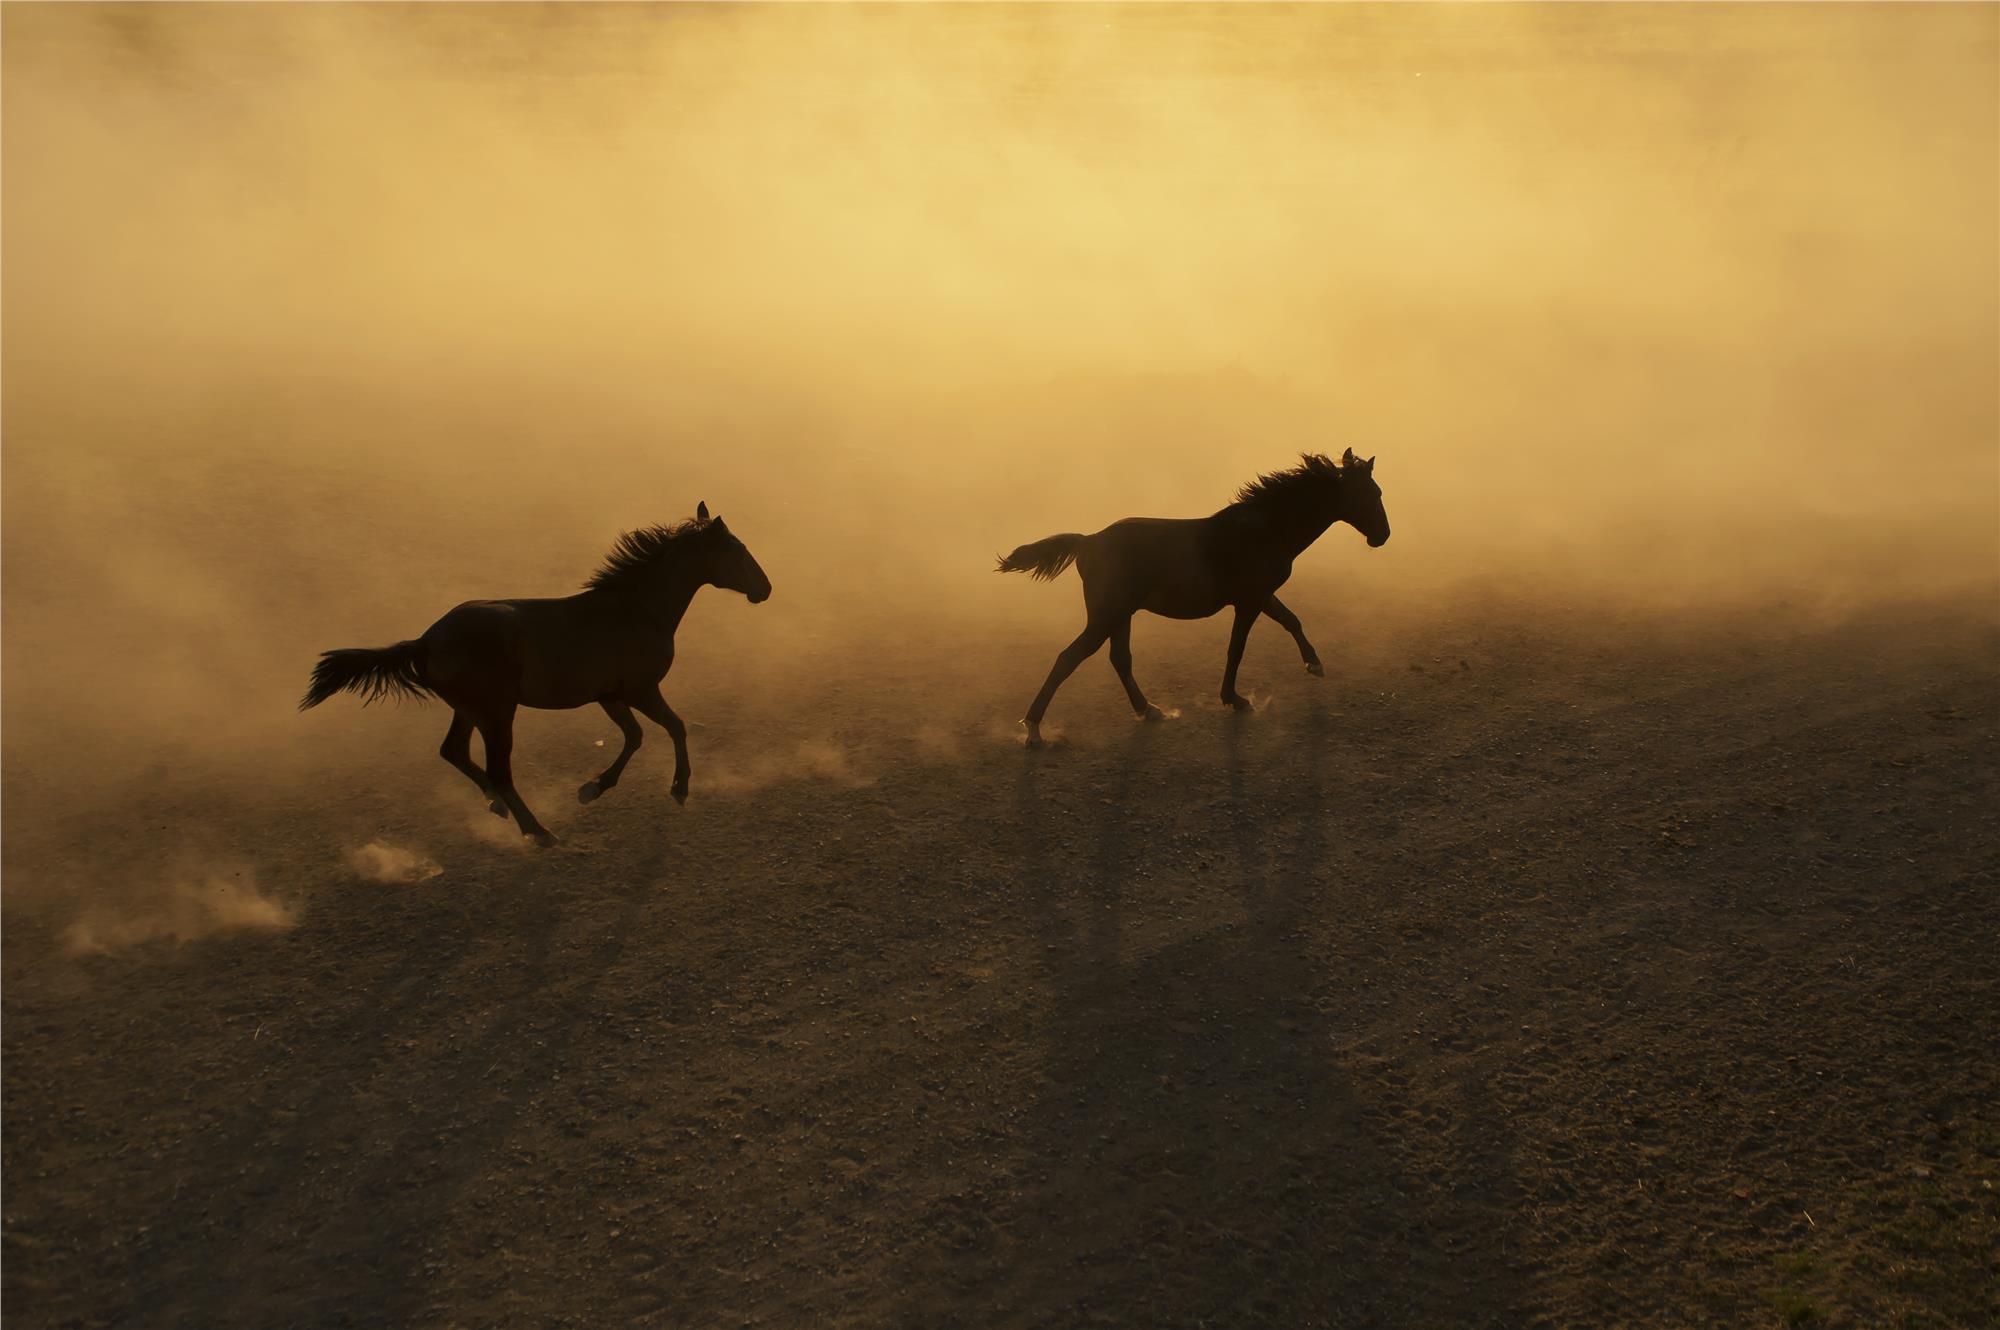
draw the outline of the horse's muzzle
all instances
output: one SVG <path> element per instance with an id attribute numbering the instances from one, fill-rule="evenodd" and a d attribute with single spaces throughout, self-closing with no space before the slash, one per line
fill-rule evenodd
<path id="1" fill-rule="evenodd" d="M 1385 531 L 1379 535 L 1371 535 L 1367 537 L 1367 543 L 1370 548 L 1378 548 L 1385 544 L 1389 538 L 1389 534 Z"/>
<path id="2" fill-rule="evenodd" d="M 771 593 L 768 587 L 759 592 L 746 593 L 746 597 L 749 603 L 754 604 L 758 604 L 763 602 L 769 598 Z"/>

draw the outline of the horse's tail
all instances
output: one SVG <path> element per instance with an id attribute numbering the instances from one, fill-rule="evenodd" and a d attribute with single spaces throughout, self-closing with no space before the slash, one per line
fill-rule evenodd
<path id="1" fill-rule="evenodd" d="M 426 649 L 421 640 L 410 640 L 380 649 L 339 649 L 323 652 L 313 671 L 309 687 L 299 704 L 299 711 L 309 709 L 344 690 L 361 694 L 366 705 L 386 697 L 411 697 L 420 699 L 434 692 L 424 677 Z"/>
<path id="2" fill-rule="evenodd" d="M 1021 546 L 999 559 L 996 571 L 1004 573 L 1025 571 L 1038 580 L 1054 580 L 1075 561 L 1080 545 L 1087 538 L 1081 533 L 1063 533 Z"/>

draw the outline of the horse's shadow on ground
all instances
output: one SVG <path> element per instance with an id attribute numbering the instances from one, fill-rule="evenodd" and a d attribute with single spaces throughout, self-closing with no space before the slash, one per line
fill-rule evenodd
<path id="1" fill-rule="evenodd" d="M 421 931 L 430 944 L 412 947 L 401 983 L 335 1019 L 333 1042 L 385 1043 L 375 1062 L 385 1072 L 364 1085 L 301 1062 L 289 1062 L 227 1129 L 214 1135 L 195 1176 L 230 1179 L 236 1213 L 168 1267 L 139 1263 L 133 1290 L 164 1325 L 343 1323 L 412 1324 L 426 1315 L 431 1248 L 448 1230 L 463 1192 L 506 1139 L 596 1006 L 591 996 L 614 968 L 668 852 L 647 870 L 635 873 L 613 904 L 614 922 L 580 955 L 562 953 L 553 941 L 572 898 L 546 883 L 509 923 L 526 945 L 504 947 L 494 962 L 505 972 L 471 1017 L 470 1036 L 425 1056 L 387 1047 L 406 1031 L 433 1040 L 457 1005 L 445 982 L 473 959 L 482 932 L 468 916 Z M 314 1204 L 314 1174 L 328 1159 L 350 1155 L 363 1161 L 359 1176 L 345 1180 Z M 297 1105 L 277 1123 L 262 1105 Z M 442 911 L 470 915 L 464 902 Z"/>
<path id="2" fill-rule="evenodd" d="M 1323 707 L 1288 714 L 1279 732 L 1265 733 L 1274 717 L 1223 716 L 1220 751 L 1204 751 L 1217 792 L 1193 827 L 1179 810 L 1155 809 L 1139 781 L 1186 779 L 1166 730 L 1138 726 L 1112 763 L 1103 799 L 1087 801 L 1090 849 L 1066 857 L 1056 825 L 1064 812 L 1039 789 L 1045 775 L 1027 767 L 1013 792 L 1023 869 L 1045 894 L 1043 945 L 1054 1013 L 1047 1040 L 1047 1080 L 1015 1232 L 1030 1235 L 1005 1284 L 995 1323 L 1511 1325 L 1522 1321 L 1518 1271 L 1481 1224 L 1399 1167 L 1368 1100 L 1381 1092 L 1347 1074 L 1318 1001 L 1330 987 L 1305 930 L 1355 898 L 1336 828 L 1342 755 Z M 1125 934 L 1129 897 L 1175 889 L 1173 862 L 1147 843 L 1165 836 L 1223 868 L 1244 904 L 1241 923 L 1159 945 Z M 1324 762 L 1273 766 L 1258 761 L 1258 749 L 1275 741 L 1326 755 Z"/>

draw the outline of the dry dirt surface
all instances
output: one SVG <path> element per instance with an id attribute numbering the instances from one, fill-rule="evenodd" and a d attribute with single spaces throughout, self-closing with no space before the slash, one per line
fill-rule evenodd
<path id="1" fill-rule="evenodd" d="M 782 691 L 734 691 L 727 661 L 684 658 L 667 690 L 695 728 L 693 801 L 668 800 L 669 747 L 655 732 L 620 788 L 584 810 L 569 792 L 600 763 L 601 715 L 530 716 L 517 749 L 527 791 L 566 843 L 541 854 L 514 845 L 432 752 L 442 713 L 323 708 L 273 740 L 296 752 L 343 733 L 318 780 L 262 784 L 166 765 L 104 807 L 59 811 L 31 768 L 9 770 L 4 1018 L 5 1320 L 15 1330 L 63 1326 L 1985 1326 L 2000 1320 L 2000 637 L 1990 601 L 1814 615 L 1533 610 L 1472 597 L 1391 634 L 1330 603 L 1296 602 L 1330 667 L 1317 681 L 1267 622 L 1253 638 L 1244 677 L 1261 710 L 1239 717 L 1213 702 L 1226 625 L 1138 625 L 1139 678 L 1174 720 L 1133 724 L 1102 658 L 1080 670 L 1049 717 L 1064 742 L 1030 753 L 1008 731 L 1063 637 L 914 624 Z M 100 869 L 62 895 L 13 890 L 87 861 Z"/>

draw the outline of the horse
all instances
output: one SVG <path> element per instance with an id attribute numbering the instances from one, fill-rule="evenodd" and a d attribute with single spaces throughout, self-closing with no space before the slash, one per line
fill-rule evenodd
<path id="1" fill-rule="evenodd" d="M 755 558 L 703 501 L 691 521 L 624 532 L 581 592 L 567 597 L 466 602 L 452 609 L 417 638 L 379 649 L 339 649 L 322 653 L 298 709 L 306 711 L 342 691 L 356 692 L 367 705 L 386 697 L 439 697 L 454 713 L 439 756 L 474 782 L 499 817 L 511 813 L 522 833 L 544 847 L 557 843 L 522 800 L 513 783 L 511 764 L 513 720 L 518 707 L 564 711 L 596 702 L 622 732 L 624 747 L 607 769 L 578 789 L 579 803 L 588 804 L 615 786 L 643 738 L 634 710 L 662 727 L 674 742 L 676 762 L 671 794 L 679 805 L 686 802 L 690 772 L 685 725 L 660 694 L 660 684 L 673 662 L 675 632 L 698 590 L 709 585 L 743 594 L 754 605 L 769 598 L 772 585 Z M 487 757 L 484 771 L 470 759 L 470 738 L 477 729 Z"/>
<path id="2" fill-rule="evenodd" d="M 1064 533 L 1025 545 L 998 559 L 998 573 L 1026 572 L 1038 580 L 1053 580 L 1074 563 L 1083 582 L 1087 626 L 1059 655 L 1022 722 L 1030 748 L 1041 746 L 1040 722 L 1060 685 L 1108 639 L 1111 663 L 1138 718 L 1157 721 L 1163 714 L 1148 702 L 1131 673 L 1130 620 L 1140 609 L 1173 619 L 1198 620 L 1232 607 L 1234 618 L 1221 690 L 1222 702 L 1242 712 L 1252 705 L 1236 691 L 1238 668 L 1249 633 L 1259 614 L 1267 615 L 1294 637 L 1308 673 L 1322 677 L 1325 671 L 1298 619 L 1274 594 L 1290 577 L 1294 560 L 1335 522 L 1348 521 L 1377 549 L 1389 539 L 1390 527 L 1373 472 L 1375 457 L 1359 460 L 1349 448 L 1338 464 L 1323 454 L 1302 454 L 1300 466 L 1260 476 L 1239 490 L 1236 501 L 1205 519 L 1125 518 L 1094 534 Z"/>

